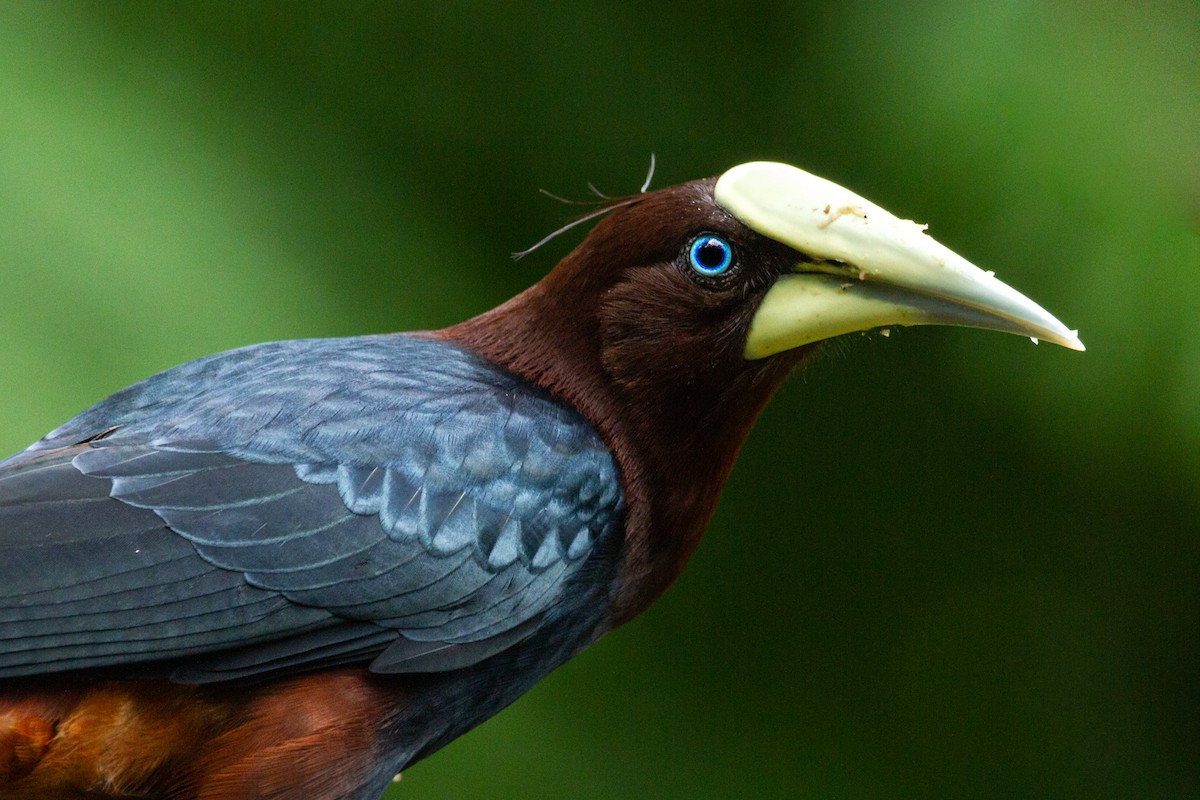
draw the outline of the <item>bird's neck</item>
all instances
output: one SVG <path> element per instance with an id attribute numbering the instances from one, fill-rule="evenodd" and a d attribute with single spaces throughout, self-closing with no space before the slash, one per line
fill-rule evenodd
<path id="1" fill-rule="evenodd" d="M 557 280 L 553 274 L 508 302 L 476 318 L 438 332 L 437 337 L 465 347 L 542 388 L 574 407 L 595 426 L 618 462 L 622 477 L 626 512 L 621 584 L 615 587 L 609 623 L 614 628 L 647 608 L 678 575 L 702 536 L 737 455 L 757 416 L 792 365 L 780 362 L 731 378 L 738 385 L 674 386 L 669 383 L 631 385 L 604 365 L 603 325 L 595 313 L 573 314 L 567 310 L 596 308 L 596 287 Z"/>

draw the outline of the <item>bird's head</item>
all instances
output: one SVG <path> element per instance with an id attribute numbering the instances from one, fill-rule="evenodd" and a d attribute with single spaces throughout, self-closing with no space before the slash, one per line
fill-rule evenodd
<path id="1" fill-rule="evenodd" d="M 571 402 L 595 423 L 621 460 L 629 482 L 667 500 L 658 504 L 679 520 L 695 517 L 701 530 L 746 433 L 783 377 L 821 341 L 847 333 L 885 327 L 930 324 L 969 326 L 1013 333 L 1082 350 L 1078 336 L 1037 304 L 927 236 L 923 226 L 897 217 L 845 188 L 788 165 L 758 161 L 734 167 L 717 178 L 692 182 L 615 202 L 612 211 L 544 280 L 508 303 L 449 332 L 454 337 Z"/>
<path id="2" fill-rule="evenodd" d="M 924 234 L 925 227 L 899 218 L 841 186 L 785 164 L 755 161 L 732 168 L 720 176 L 615 201 L 611 212 L 540 284 L 484 317 L 476 332 L 490 339 L 507 337 L 505 362 L 540 383 L 575 400 L 574 380 L 585 374 L 602 380 L 629 415 L 648 412 L 660 433 L 664 424 L 695 436 L 712 436 L 711 424 L 730 414 L 729 402 L 744 405 L 746 390 L 768 383 L 772 386 L 818 342 L 843 334 L 876 328 L 925 324 L 959 325 L 1009 332 L 1082 350 L 1078 336 L 1037 304 Z M 568 374 L 542 379 L 547 364 L 571 363 Z"/>

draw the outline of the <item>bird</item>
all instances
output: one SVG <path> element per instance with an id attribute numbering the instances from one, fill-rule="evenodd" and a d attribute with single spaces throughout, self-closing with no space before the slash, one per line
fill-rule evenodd
<path id="1" fill-rule="evenodd" d="M 377 800 L 395 775 L 507 707 L 545 675 L 649 607 L 676 578 L 696 548 L 744 440 L 779 384 L 832 338 L 859 331 L 928 323 L 992 329 L 1083 350 L 1081 339 L 1042 307 L 932 239 L 921 225 L 899 218 L 846 188 L 785 163 L 758 161 L 737 165 L 718 176 L 604 201 L 591 232 L 541 280 L 491 311 L 441 330 L 273 342 L 211 355 L 164 371 L 99 402 L 0 465 L 0 799 L 131 798 L 163 800 Z"/>

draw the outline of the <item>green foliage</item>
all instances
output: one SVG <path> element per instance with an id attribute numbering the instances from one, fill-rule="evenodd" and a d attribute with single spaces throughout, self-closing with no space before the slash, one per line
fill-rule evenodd
<path id="1" fill-rule="evenodd" d="M 966 4 L 679 4 L 667 9 L 580 1 L 561 14 L 531 4 L 407 3 L 0 4 L 0 445 L 13 451 L 112 390 L 179 361 L 258 340 L 442 326 L 492 306 L 537 279 L 570 245 L 570 235 L 515 264 L 508 258 L 574 213 L 536 194 L 538 188 L 581 197 L 589 180 L 613 195 L 637 190 L 651 150 L 659 156 L 658 186 L 713 173 L 751 157 L 786 160 L 843 183 L 901 215 L 932 223 L 933 235 L 1079 327 L 1090 351 L 1081 355 L 991 333 L 922 329 L 851 339 L 786 386 L 751 439 L 710 532 L 685 576 L 655 609 L 561 670 L 508 712 L 406 774 L 394 797 L 636 798 L 1183 797 L 1200 795 L 1200 313 L 1200 69 L 1200 12 L 1195 4 L 1013 2 Z"/>

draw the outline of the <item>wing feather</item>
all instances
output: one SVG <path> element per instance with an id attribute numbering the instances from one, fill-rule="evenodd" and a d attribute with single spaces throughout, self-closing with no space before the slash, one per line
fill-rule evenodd
<path id="1" fill-rule="evenodd" d="M 231 680 L 345 663 L 369 663 L 377 671 L 440 671 L 477 663 L 533 635 L 552 617 L 579 611 L 569 587 L 576 573 L 618 529 L 622 498 L 614 461 L 585 419 L 549 396 L 457 347 L 403 336 L 273 343 L 194 361 L 121 391 L 0 465 L 0 617 L 0 676 L 157 662 L 182 681 Z"/>

